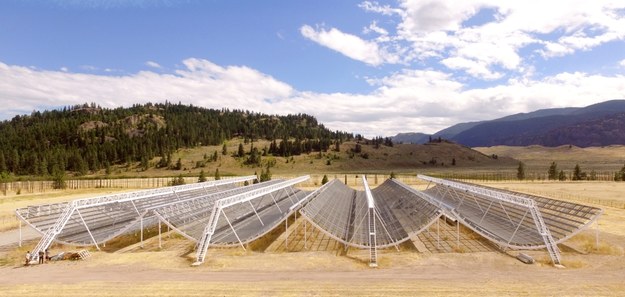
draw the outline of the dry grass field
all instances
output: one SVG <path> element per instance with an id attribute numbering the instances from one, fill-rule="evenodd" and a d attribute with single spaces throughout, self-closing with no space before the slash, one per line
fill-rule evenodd
<path id="1" fill-rule="evenodd" d="M 556 162 L 559 168 L 570 172 L 578 163 L 584 170 L 609 171 L 617 171 L 625 165 L 625 146 L 621 145 L 615 145 L 603 147 L 593 147 L 583 148 L 572 146 L 546 147 L 535 145 L 524 147 L 501 146 L 473 148 L 487 155 L 494 154 L 501 156 L 510 157 L 524 162 L 529 170 L 534 170 L 546 172 L 551 162 Z"/>
<path id="2" fill-rule="evenodd" d="M 21 266 L 22 253 L 37 242 L 32 242 L 20 249 L 0 249 L 0 296 L 555 296 L 621 296 L 625 294 L 625 209 L 602 205 L 607 201 L 625 201 L 625 186 L 612 182 L 549 183 L 545 182 L 492 182 L 488 186 L 534 193 L 554 193 L 556 199 L 586 199 L 597 202 L 606 211 L 599 222 L 600 246 L 595 246 L 595 230 L 591 229 L 573 238 L 562 247 L 565 269 L 557 269 L 548 264 L 546 251 L 533 251 L 527 252 L 538 260 L 538 264 L 526 265 L 512 258 L 517 252 L 503 253 L 494 249 L 475 252 L 463 251 L 432 253 L 420 253 L 407 248 L 380 251 L 379 268 L 372 269 L 367 266 L 366 252 L 350 249 L 345 256 L 335 250 L 315 249 L 279 250 L 263 252 L 240 249 L 210 249 L 205 264 L 199 267 L 191 267 L 193 244 L 177 235 L 163 236 L 163 248 L 159 249 L 154 238 L 146 241 L 144 249 L 132 247 L 121 252 L 92 252 L 92 257 L 85 261 L 64 261 L 29 267 Z M 97 190 L 78 193 L 70 191 L 67 196 L 60 192 L 50 197 L 43 195 L 6 201 L 2 205 L 3 209 L 11 209 L 27 204 L 47 203 L 99 194 Z M 53 251 L 73 249 L 69 247 L 54 246 Z"/>

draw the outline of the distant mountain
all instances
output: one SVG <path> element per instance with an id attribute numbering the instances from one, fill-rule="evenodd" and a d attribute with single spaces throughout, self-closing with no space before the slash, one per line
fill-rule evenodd
<path id="1" fill-rule="evenodd" d="M 563 108 L 543 109 L 527 113 L 520 113 L 488 121 L 469 122 L 457 124 L 433 134 L 433 138 L 439 137 L 472 147 L 501 145 L 520 146 L 534 145 L 555 146 L 571 144 L 582 147 L 593 146 L 601 146 L 613 144 L 625 144 L 625 126 L 623 122 L 625 115 L 625 100 L 612 100 L 580 108 L 575 107 Z"/>
<path id="2" fill-rule="evenodd" d="M 423 144 L 428 142 L 429 140 L 430 135 L 422 133 L 400 133 L 392 137 L 392 141 L 395 143 L 416 144 Z"/>
<path id="3" fill-rule="evenodd" d="M 610 123 L 618 121 L 618 114 L 625 113 L 625 100 L 612 100 L 580 108 L 570 108 L 546 110 L 489 121 L 474 126 L 453 136 L 451 140 L 471 147 L 500 145 L 523 146 L 535 144 L 549 146 L 555 146 L 571 144 L 582 147 L 594 145 L 625 144 L 625 138 L 619 138 L 618 135 L 609 136 L 604 133 L 604 127 L 597 123 Z M 589 135 L 593 135 L 591 140 Z"/>
<path id="4" fill-rule="evenodd" d="M 445 129 L 439 131 L 432 135 L 435 139 L 436 138 L 440 137 L 446 139 L 451 139 L 456 135 L 462 132 L 472 128 L 478 125 L 487 122 L 485 121 L 480 121 L 476 122 L 472 122 L 462 123 L 456 124 Z"/>
<path id="5" fill-rule="evenodd" d="M 481 124 L 489 122 L 514 121 L 531 119 L 541 117 L 556 115 L 563 115 L 571 113 L 576 111 L 581 108 L 572 107 L 567 108 L 557 108 L 536 110 L 536 111 L 525 113 L 520 113 L 496 119 L 489 121 L 482 121 L 462 123 L 457 124 L 437 132 L 432 136 L 436 138 L 440 136 L 440 137 L 446 139 L 453 139 L 457 135 L 463 132 Z"/>

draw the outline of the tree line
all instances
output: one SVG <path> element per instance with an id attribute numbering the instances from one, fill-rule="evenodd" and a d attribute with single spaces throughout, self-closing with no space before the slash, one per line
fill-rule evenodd
<path id="1" fill-rule="evenodd" d="M 0 173 L 19 175 L 47 176 L 60 174 L 69 171 L 79 175 L 104 169 L 109 173 L 111 166 L 137 162 L 144 164 L 155 157 L 161 157 L 162 166 L 172 166 L 171 155 L 178 149 L 209 145 L 219 145 L 234 137 L 241 137 L 250 142 L 260 139 L 267 139 L 274 143 L 279 139 L 283 140 L 268 154 L 287 155 L 328 149 L 330 145 L 353 139 L 352 133 L 329 130 L 312 116 L 303 114 L 281 116 L 264 114 L 241 110 L 215 109 L 166 102 L 162 103 L 136 104 L 130 107 L 109 109 L 100 107 L 94 103 L 64 107 L 56 110 L 34 111 L 29 115 L 22 115 L 0 122 Z"/>
<path id="2" fill-rule="evenodd" d="M 569 177 L 562 169 L 559 170 L 556 162 L 555 161 L 550 164 L 547 173 L 547 180 L 555 180 L 564 181 L 568 179 L 573 181 L 590 180 L 597 180 L 597 174 L 595 170 L 592 170 L 588 173 L 582 170 L 578 163 Z M 517 179 L 521 180 L 525 180 L 525 164 L 519 161 L 517 169 Z M 625 164 L 620 170 L 614 173 L 613 181 L 625 181 Z"/>

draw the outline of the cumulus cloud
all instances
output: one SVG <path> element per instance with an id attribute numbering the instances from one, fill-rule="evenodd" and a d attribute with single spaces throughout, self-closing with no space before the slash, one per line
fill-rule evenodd
<path id="1" fill-rule="evenodd" d="M 305 25 L 300 28 L 300 33 L 305 37 L 321 45 L 336 51 L 350 58 L 375 66 L 385 63 L 397 63 L 399 59 L 398 56 L 389 53 L 377 43 L 373 41 L 367 41 L 355 35 L 343 32 L 335 28 L 327 30 L 323 28 L 314 28 L 308 25 Z M 377 27 L 374 29 L 380 31 Z"/>
<path id="2" fill-rule="evenodd" d="M 621 67 L 625 68 L 625 59 L 624 59 L 620 61 L 619 64 Z"/>
<path id="3" fill-rule="evenodd" d="M 172 101 L 212 108 L 245 109 L 272 114 L 305 113 L 314 115 L 329 128 L 361 133 L 369 137 L 381 135 L 391 136 L 399 132 L 415 131 L 432 133 L 459 122 L 491 119 L 515 113 L 553 107 L 583 106 L 609 99 L 625 98 L 625 75 L 603 76 L 579 72 L 563 73 L 536 80 L 526 77 L 513 78 L 500 85 L 491 87 L 473 88 L 442 71 L 406 69 L 381 78 L 367 80 L 375 89 L 367 94 L 337 93 L 321 93 L 294 89 L 289 85 L 254 69 L 243 66 L 221 66 L 207 60 L 191 58 L 183 61 L 183 68 L 171 73 L 146 71 L 118 76 L 52 71 L 0 63 L 0 101 L 4 103 L 0 118 L 7 119 L 17 114 L 28 114 L 33 110 L 92 102 L 96 102 L 105 107 L 127 106 L 136 103 Z"/>
<path id="4" fill-rule="evenodd" d="M 534 52 L 545 59 L 573 54 L 579 51 L 587 51 L 606 43 L 625 39 L 625 2 L 609 0 L 587 1 L 583 0 L 519 1 L 473 0 L 460 1 L 450 0 L 400 0 L 397 6 L 382 5 L 374 1 L 364 1 L 358 6 L 364 10 L 390 18 L 391 24 L 400 18 L 393 30 L 380 27 L 376 21 L 363 30 L 363 34 L 378 32 L 381 36 L 367 41 L 358 36 L 344 33 L 337 28 L 316 30 L 309 26 L 302 27 L 301 32 L 304 36 L 324 46 L 340 52 L 349 57 L 376 66 L 385 63 L 408 63 L 436 59 L 449 69 L 462 71 L 475 78 L 487 80 L 497 79 L 507 75 L 511 77 L 523 72 L 528 65 L 533 63 L 528 56 L 522 57 L 520 51 L 530 46 Z M 397 57 L 391 59 L 385 58 L 384 49 L 392 48 Z M 494 69 L 506 70 L 501 72 Z"/>
<path id="5" fill-rule="evenodd" d="M 113 107 L 139 103 L 170 100 L 217 108 L 243 108 L 274 113 L 270 103 L 273 100 L 288 98 L 294 91 L 290 86 L 256 70 L 243 66 L 234 66 L 222 67 L 205 60 L 195 59 L 188 59 L 182 62 L 187 67 L 172 74 L 162 74 L 149 71 L 142 71 L 131 75 L 115 76 L 40 70 L 0 63 L 0 99 L 3 103 L 3 109 L 0 113 L 0 118 L 8 118 L 18 113 L 25 113 L 45 107 L 71 105 L 94 101 L 105 107 Z"/>
<path id="6" fill-rule="evenodd" d="M 146 60 L 145 65 L 149 67 L 158 69 L 162 68 L 162 66 L 156 62 L 152 61 L 147 61 Z"/>

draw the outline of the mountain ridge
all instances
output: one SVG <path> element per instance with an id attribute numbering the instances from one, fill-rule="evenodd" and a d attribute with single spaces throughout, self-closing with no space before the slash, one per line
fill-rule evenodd
<path id="1" fill-rule="evenodd" d="M 625 144 L 625 136 L 613 127 L 622 121 L 621 113 L 625 113 L 625 100 L 617 99 L 602 102 L 584 107 L 573 107 L 542 109 L 531 112 L 515 114 L 492 120 L 461 123 L 456 124 L 432 134 L 433 138 L 441 137 L 470 147 L 504 145 L 522 146 L 531 145 L 557 146 L 570 144 L 582 147 L 598 145 Z M 604 133 L 604 129 L 609 129 L 610 133 Z M 423 136 L 419 140 L 424 140 Z M 411 138 L 406 141 L 411 142 Z"/>

